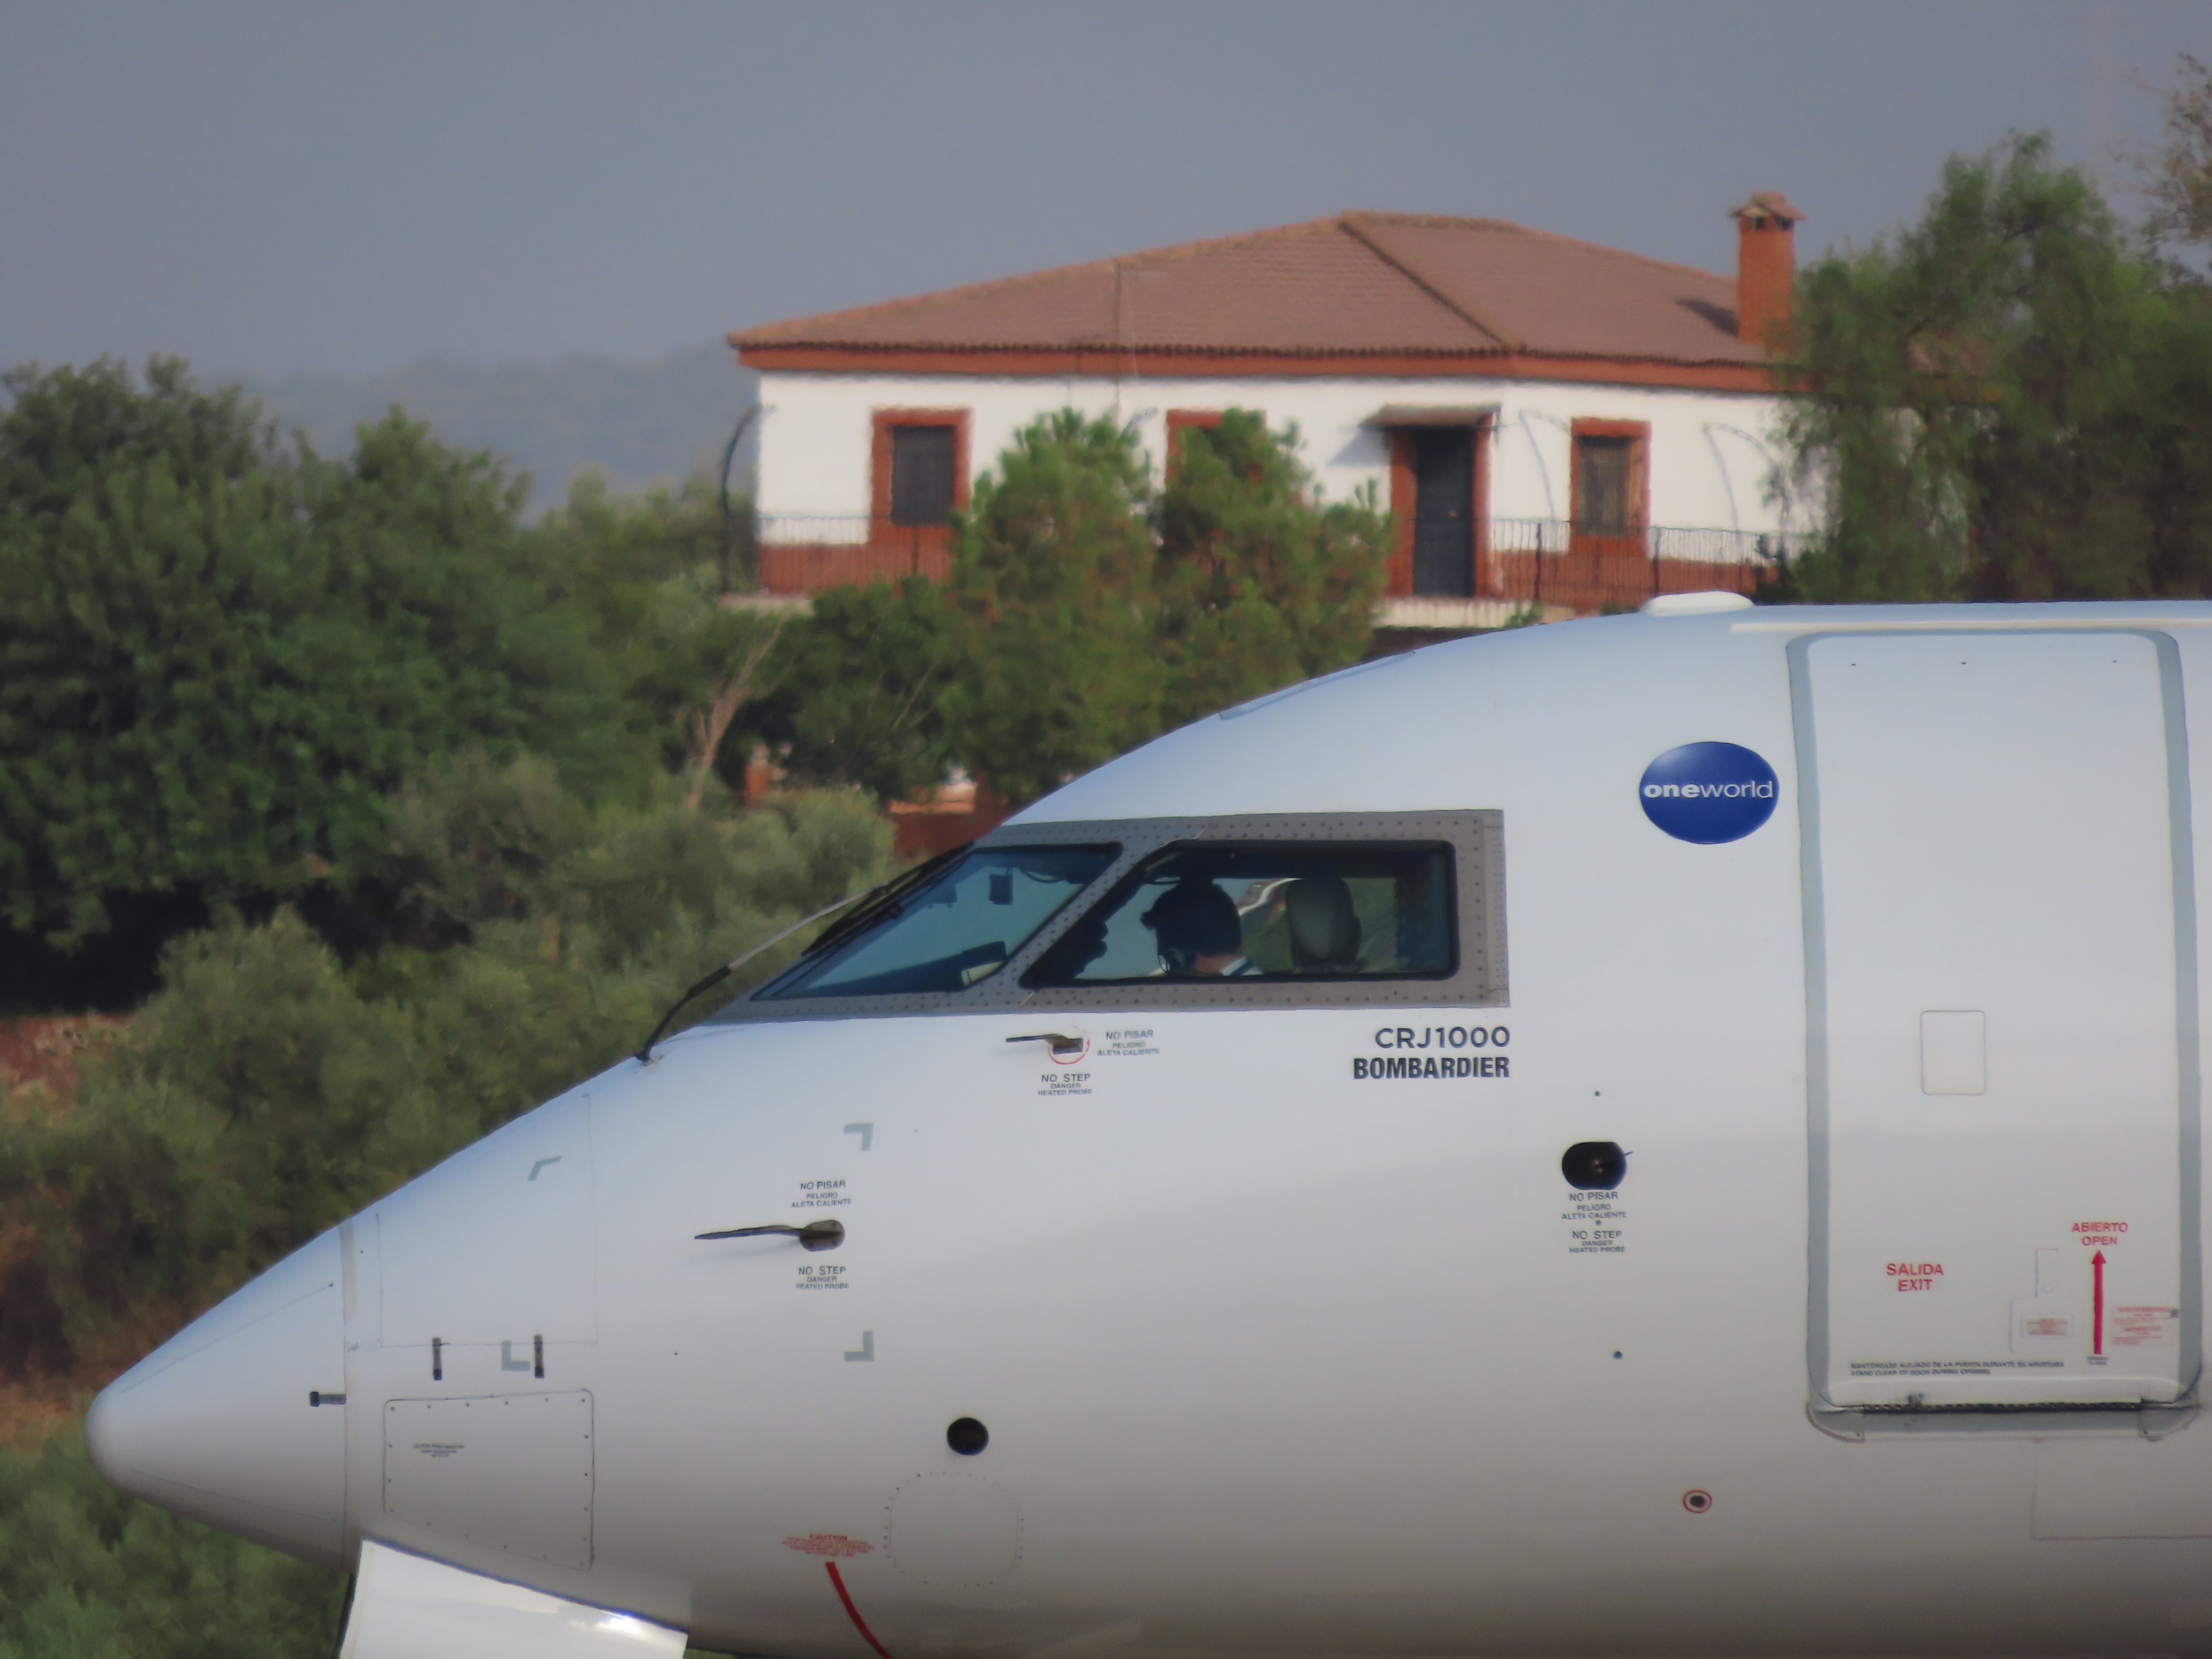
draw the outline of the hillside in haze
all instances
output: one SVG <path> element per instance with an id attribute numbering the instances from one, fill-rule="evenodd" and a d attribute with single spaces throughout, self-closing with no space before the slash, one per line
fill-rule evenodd
<path id="1" fill-rule="evenodd" d="M 757 375 L 737 368 L 728 347 L 717 343 L 679 350 L 651 363 L 635 363 L 599 356 L 572 356 L 544 362 L 481 365 L 454 356 L 432 356 L 404 368 L 370 375 L 300 372 L 277 380 L 246 382 L 267 416 L 284 429 L 303 428 L 319 453 L 349 453 L 355 424 L 380 418 L 394 404 L 429 422 L 440 439 L 457 446 L 494 450 L 533 477 L 532 514 L 563 499 L 568 480 L 580 467 L 598 466 L 617 489 L 635 489 L 654 480 L 679 478 L 703 459 L 715 464 L 732 428 L 757 396 Z M 750 456 L 741 453 L 732 480 L 750 474 Z"/>

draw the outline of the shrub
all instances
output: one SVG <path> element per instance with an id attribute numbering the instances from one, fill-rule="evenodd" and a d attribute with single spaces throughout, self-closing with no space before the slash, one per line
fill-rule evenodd
<path id="1" fill-rule="evenodd" d="M 343 1577 L 129 1499 L 106 1485 L 89 1465 L 79 1435 L 58 1435 L 35 1456 L 0 1452 L 0 1659 L 324 1659 L 337 1646 L 346 1584 Z"/>

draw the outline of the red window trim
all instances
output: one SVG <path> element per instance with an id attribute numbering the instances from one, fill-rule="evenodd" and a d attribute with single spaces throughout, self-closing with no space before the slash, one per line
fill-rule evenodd
<path id="1" fill-rule="evenodd" d="M 1172 477 L 1176 466 L 1181 434 L 1187 430 L 1218 428 L 1224 411 L 1220 410 L 1171 409 L 1165 413 L 1165 456 L 1163 465 L 1163 478 Z"/>
<path id="2" fill-rule="evenodd" d="M 878 522 L 888 522 L 891 510 L 892 464 L 892 428 L 901 427 L 950 427 L 955 429 L 953 503 L 956 508 L 965 507 L 969 496 L 969 436 L 972 410 L 966 408 L 881 408 L 872 410 L 871 514 Z"/>

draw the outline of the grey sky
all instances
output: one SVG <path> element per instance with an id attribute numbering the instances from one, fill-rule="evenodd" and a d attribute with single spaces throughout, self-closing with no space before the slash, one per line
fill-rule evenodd
<path id="1" fill-rule="evenodd" d="M 0 3 L 0 364 L 177 350 L 209 372 L 380 369 L 439 350 L 497 362 L 594 351 L 642 359 L 771 319 L 1361 206 L 1490 215 L 1724 270 L 1734 258 L 1725 210 L 1753 188 L 1783 188 L 1810 215 L 1800 246 L 1870 236 L 1913 213 L 1949 152 L 1985 148 L 2011 129 L 2051 128 L 2065 158 L 2106 168 L 2118 142 L 2156 136 L 2158 107 L 2128 76 L 2166 77 L 2178 49 L 2212 57 L 2212 7 L 2199 0 L 2125 3 L 1576 4 L 1293 3 L 883 4 L 606 3 L 99 4 Z"/>

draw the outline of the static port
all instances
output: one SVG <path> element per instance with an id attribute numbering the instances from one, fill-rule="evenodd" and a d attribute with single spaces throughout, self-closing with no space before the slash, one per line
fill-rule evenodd
<path id="1" fill-rule="evenodd" d="M 981 1421 L 971 1417 L 963 1417 L 952 1421 L 946 1431 L 947 1443 L 955 1453 L 965 1456 L 973 1456 L 985 1449 L 989 1440 L 988 1431 Z"/>
<path id="2" fill-rule="evenodd" d="M 1627 1154 L 1616 1142 L 1578 1142 L 1566 1149 L 1560 1166 L 1568 1185 L 1580 1190 L 1609 1190 L 1619 1187 L 1625 1174 Z"/>
<path id="3" fill-rule="evenodd" d="M 1703 1514 L 1708 1512 L 1713 1505 L 1714 1500 L 1709 1492 L 1700 1489 L 1692 1489 L 1684 1493 L 1682 1500 L 1683 1508 L 1693 1514 Z"/>

